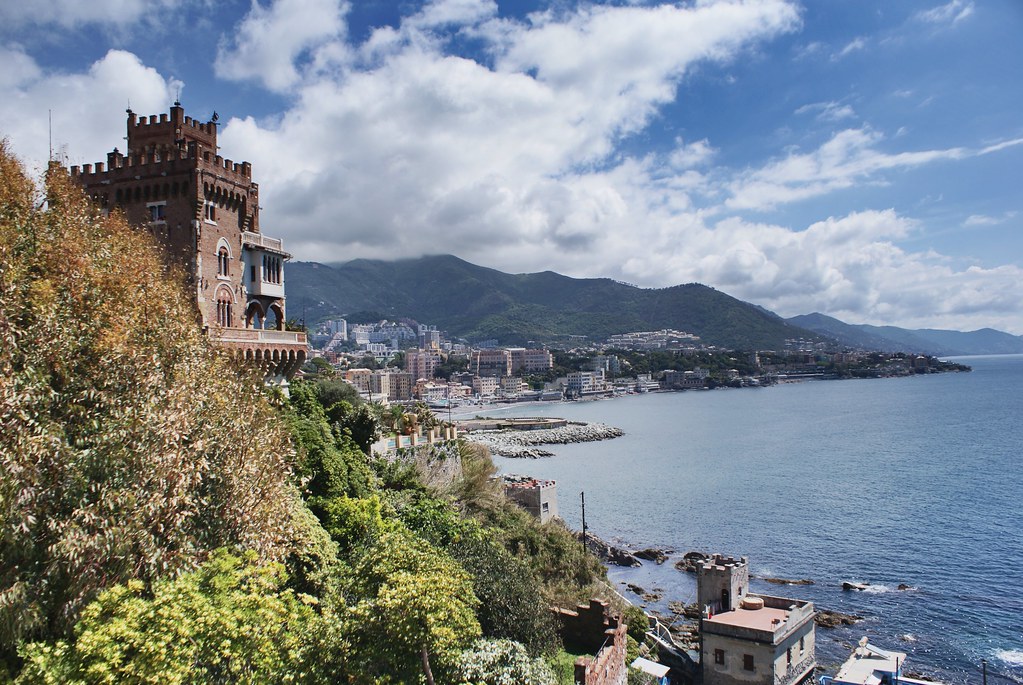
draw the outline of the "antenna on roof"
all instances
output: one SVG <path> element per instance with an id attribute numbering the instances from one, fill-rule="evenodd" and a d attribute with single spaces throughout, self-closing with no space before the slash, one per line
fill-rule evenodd
<path id="1" fill-rule="evenodd" d="M 174 103 L 175 108 L 176 107 L 181 107 L 180 100 L 181 87 L 179 84 L 176 89 L 176 95 Z"/>

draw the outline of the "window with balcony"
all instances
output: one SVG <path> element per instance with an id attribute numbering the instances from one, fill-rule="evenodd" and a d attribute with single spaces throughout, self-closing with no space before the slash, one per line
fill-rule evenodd
<path id="1" fill-rule="evenodd" d="M 264 282 L 275 284 L 280 284 L 282 280 L 282 263 L 280 258 L 268 255 L 263 255 L 263 278 Z"/>

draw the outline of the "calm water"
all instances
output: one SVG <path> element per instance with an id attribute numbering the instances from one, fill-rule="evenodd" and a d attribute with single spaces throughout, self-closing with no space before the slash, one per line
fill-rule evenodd
<path id="1" fill-rule="evenodd" d="M 560 514 L 572 528 L 580 528 L 579 492 L 586 492 L 587 526 L 597 535 L 631 548 L 655 546 L 676 551 L 671 562 L 689 549 L 749 556 L 752 574 L 816 581 L 812 586 L 774 586 L 754 580 L 751 590 L 812 600 L 819 607 L 863 615 L 866 620 L 853 627 L 818 631 L 818 660 L 826 666 L 839 664 L 864 633 L 876 644 L 909 653 L 908 668 L 955 683 L 980 682 L 980 659 L 987 659 L 991 682 L 1023 682 L 1023 478 L 1020 471 L 1023 406 L 1023 355 L 963 358 L 974 372 L 895 379 L 796 383 L 760 389 L 650 394 L 602 401 L 520 406 L 505 414 L 558 416 L 617 425 L 627 435 L 607 442 L 552 447 L 556 457 L 539 460 L 495 459 L 501 471 L 557 479 Z M 612 569 L 611 579 L 664 590 L 665 601 L 651 606 L 665 609 L 667 600 L 695 600 L 693 576 L 647 562 L 642 569 Z M 842 592 L 845 579 L 871 584 L 867 592 Z M 897 591 L 900 582 L 916 589 Z"/>

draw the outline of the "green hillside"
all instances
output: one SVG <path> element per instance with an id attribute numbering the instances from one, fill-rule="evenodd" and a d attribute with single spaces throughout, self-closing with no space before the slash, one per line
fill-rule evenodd
<path id="1" fill-rule="evenodd" d="M 609 279 L 576 279 L 551 272 L 510 274 L 474 265 L 451 255 L 394 261 L 356 260 L 334 266 L 299 261 L 288 265 L 287 280 L 289 315 L 312 322 L 331 316 L 342 316 L 369 311 L 391 318 L 407 317 L 442 328 L 452 335 L 476 339 L 497 338 L 502 344 L 524 344 L 530 341 L 555 342 L 569 336 L 584 336 L 591 340 L 602 340 L 617 333 L 672 328 L 694 333 L 708 344 L 744 349 L 779 349 L 787 338 L 814 338 L 816 334 L 788 323 L 769 312 L 698 283 L 659 289 L 643 289 Z"/>

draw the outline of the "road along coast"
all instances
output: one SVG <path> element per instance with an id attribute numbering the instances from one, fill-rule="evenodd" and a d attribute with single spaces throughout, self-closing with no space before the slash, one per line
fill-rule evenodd
<path id="1" fill-rule="evenodd" d="M 591 423 L 559 421 L 560 425 L 549 428 L 535 428 L 524 430 L 516 428 L 503 428 L 496 430 L 474 429 L 464 435 L 466 440 L 487 446 L 492 454 L 513 458 L 536 458 L 553 456 L 552 452 L 541 447 L 546 445 L 580 443 L 612 439 L 624 435 L 624 431 L 619 428 L 600 423 Z"/>

